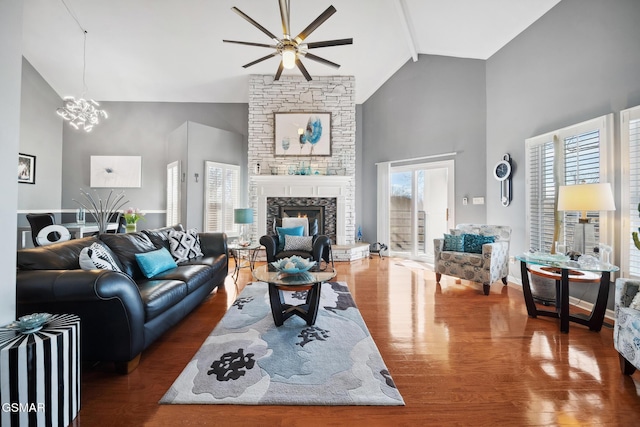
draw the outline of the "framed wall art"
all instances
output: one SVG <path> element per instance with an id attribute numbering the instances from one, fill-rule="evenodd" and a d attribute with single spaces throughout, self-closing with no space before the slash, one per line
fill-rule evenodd
<path id="1" fill-rule="evenodd" d="M 331 156 L 331 112 L 302 112 L 288 113 L 274 113 L 275 137 L 275 156 Z"/>
<path id="2" fill-rule="evenodd" d="M 36 160 L 36 156 L 27 154 L 19 153 L 18 158 L 18 182 L 21 183 L 31 184 L 35 184 Z"/>
<path id="3" fill-rule="evenodd" d="M 90 163 L 90 187 L 95 188 L 141 188 L 141 156 L 91 156 Z"/>

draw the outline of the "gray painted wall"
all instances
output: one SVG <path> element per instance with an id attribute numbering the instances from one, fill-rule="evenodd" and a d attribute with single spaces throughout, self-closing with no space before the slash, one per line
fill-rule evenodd
<path id="1" fill-rule="evenodd" d="M 78 205 L 71 199 L 78 198 L 80 188 L 88 188 L 90 176 L 89 163 L 90 155 L 142 155 L 142 187 L 126 189 L 126 195 L 130 205 L 145 211 L 164 211 L 166 195 L 166 168 L 165 147 L 169 134 L 187 121 L 193 121 L 243 135 L 242 142 L 243 151 L 247 146 L 248 120 L 248 109 L 246 104 L 111 102 L 103 102 L 100 106 L 108 112 L 109 118 L 101 123 L 90 133 L 76 131 L 65 125 L 63 130 L 62 191 L 62 208 L 75 209 Z M 164 213 L 147 214 L 146 222 L 138 224 L 146 229 L 164 225 Z"/>
<path id="2" fill-rule="evenodd" d="M 487 61 L 487 142 L 486 170 L 492 168 L 506 151 L 515 159 L 514 194 L 512 205 L 506 208 L 500 205 L 497 192 L 487 192 L 487 217 L 489 222 L 510 225 L 513 229 L 511 252 L 515 254 L 525 251 L 525 203 L 524 142 L 527 138 L 609 113 L 615 113 L 616 145 L 615 161 L 617 174 L 616 199 L 618 207 L 620 187 L 619 111 L 640 104 L 640 24 L 640 0 L 564 0 Z M 487 188 L 498 187 L 492 176 L 486 175 Z M 518 266 L 514 264 L 511 269 L 514 276 L 519 278 Z M 615 214 L 619 225 L 620 211 Z"/>
<path id="3" fill-rule="evenodd" d="M 485 61 L 426 55 L 420 55 L 417 62 L 408 62 L 362 105 L 362 169 L 361 191 L 363 196 L 362 207 L 358 221 L 363 227 L 365 241 L 376 241 L 376 162 L 396 160 L 454 152 L 459 152 L 455 159 L 455 219 L 456 223 L 485 221 L 485 205 L 462 205 L 462 197 L 485 197 L 486 130 Z"/>
<path id="4" fill-rule="evenodd" d="M 204 162 L 208 161 L 236 165 L 241 168 L 241 176 L 240 189 L 242 196 L 240 202 L 242 207 L 247 206 L 247 148 L 242 135 L 207 126 L 192 122 L 188 122 L 187 150 L 188 154 L 187 187 L 187 220 L 185 225 L 189 228 L 195 227 L 199 230 L 204 230 L 204 193 L 205 171 Z M 195 180 L 195 172 L 199 175 L 198 181 Z"/>
<path id="5" fill-rule="evenodd" d="M 34 210 L 60 211 L 61 201 L 62 151 L 62 119 L 55 113 L 57 108 L 62 105 L 62 100 L 50 86 L 27 60 L 23 58 L 21 103 L 20 152 L 36 156 L 36 166 L 35 185 L 27 184 L 20 184 L 18 194 L 18 210 L 27 213 Z M 19 220 L 21 225 L 29 225 L 21 214 Z"/>
<path id="6" fill-rule="evenodd" d="M 22 34 L 22 23 L 23 3 L 18 0 L 0 0 L 0 182 L 2 182 L 2 202 L 0 206 L 0 220 L 9 241 L 15 241 L 17 226 L 16 210 L 18 206 L 17 157 L 20 141 L 20 119 L 22 52 L 21 46 Z M 15 247 L 11 244 L 0 247 L 0 270 L 3 279 L 0 283 L 0 325 L 4 325 L 15 319 L 16 313 L 16 286 L 15 276 L 16 254 Z"/>

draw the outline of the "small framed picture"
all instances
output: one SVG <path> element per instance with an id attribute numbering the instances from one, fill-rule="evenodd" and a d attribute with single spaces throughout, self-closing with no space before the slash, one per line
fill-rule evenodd
<path id="1" fill-rule="evenodd" d="M 19 153 L 18 160 L 18 182 L 21 183 L 31 184 L 35 184 L 36 160 L 36 156 L 27 154 Z"/>
<path id="2" fill-rule="evenodd" d="M 275 156 L 331 156 L 331 112 L 305 112 L 303 113 L 274 113 L 275 131 Z"/>

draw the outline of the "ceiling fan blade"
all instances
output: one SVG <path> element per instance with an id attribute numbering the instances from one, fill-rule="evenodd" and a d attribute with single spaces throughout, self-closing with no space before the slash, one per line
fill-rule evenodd
<path id="1" fill-rule="evenodd" d="M 304 57 L 335 68 L 340 68 L 340 65 L 331 61 L 325 59 L 307 52 Z"/>
<path id="2" fill-rule="evenodd" d="M 281 60 L 277 71 L 274 78 L 275 81 L 278 81 L 283 71 L 284 67 L 283 63 Z"/>
<path id="3" fill-rule="evenodd" d="M 317 48 L 328 47 L 353 44 L 353 38 L 349 38 L 345 39 L 341 39 L 317 42 L 307 43 L 307 48 L 310 49 Z"/>
<path id="4" fill-rule="evenodd" d="M 296 58 L 296 62 L 295 62 L 297 66 L 308 82 L 312 80 L 312 78 L 302 63 L 299 58 Z"/>
<path id="5" fill-rule="evenodd" d="M 337 11 L 333 6 L 329 6 L 327 9 L 306 28 L 295 37 L 295 42 L 300 43 L 331 16 Z"/>
<path id="6" fill-rule="evenodd" d="M 290 6 L 289 0 L 279 0 L 280 11 L 281 17 L 283 34 L 285 39 L 288 39 L 290 36 L 290 10 L 289 6 Z"/>
<path id="7" fill-rule="evenodd" d="M 259 43 L 249 42 L 238 41 L 230 40 L 223 40 L 223 42 L 230 43 L 245 45 L 249 46 L 253 46 L 269 48 L 275 48 L 278 46 L 274 45 L 271 45 Z"/>
<path id="8" fill-rule="evenodd" d="M 279 54 L 278 53 L 277 51 L 265 56 L 247 64 L 243 65 L 243 68 L 247 68 L 258 63 L 271 58 Z"/>
<path id="9" fill-rule="evenodd" d="M 242 17 L 261 31 L 276 42 L 277 44 L 280 40 L 273 34 L 265 28 L 237 8 L 232 6 L 232 10 Z"/>

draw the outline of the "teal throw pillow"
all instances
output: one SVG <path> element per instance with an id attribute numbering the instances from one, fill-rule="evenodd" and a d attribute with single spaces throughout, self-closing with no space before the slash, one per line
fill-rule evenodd
<path id="1" fill-rule="evenodd" d="M 282 252 L 284 248 L 285 242 L 285 235 L 299 236 L 303 236 L 304 230 L 304 226 L 299 226 L 295 227 L 286 228 L 282 227 L 275 227 L 278 235 L 278 247 L 277 252 Z"/>
<path id="2" fill-rule="evenodd" d="M 482 254 L 482 247 L 484 244 L 493 243 L 495 242 L 495 236 L 486 236 L 471 234 L 463 234 L 463 242 L 464 252 L 471 253 L 475 253 Z"/>
<path id="3" fill-rule="evenodd" d="M 463 235 L 458 235 L 444 234 L 444 246 L 443 251 L 451 251 L 462 252 L 464 251 L 463 240 Z"/>
<path id="4" fill-rule="evenodd" d="M 167 270 L 177 267 L 177 265 L 171 253 L 165 248 L 160 248 L 162 249 L 144 253 L 136 253 L 135 257 L 138 264 L 145 277 L 151 278 Z"/>

